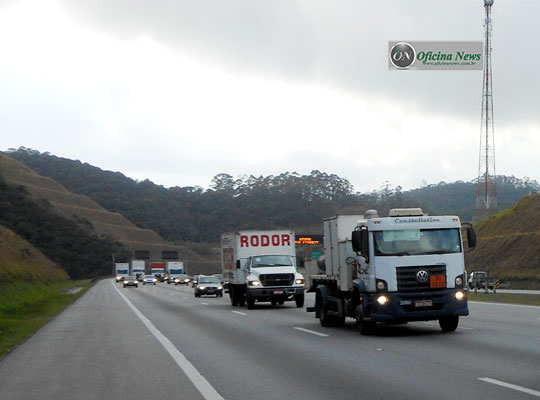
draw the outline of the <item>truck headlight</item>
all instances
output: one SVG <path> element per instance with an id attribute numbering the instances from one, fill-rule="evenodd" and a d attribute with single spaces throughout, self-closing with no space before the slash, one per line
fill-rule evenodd
<path id="1" fill-rule="evenodd" d="M 385 295 L 382 295 L 377 297 L 377 302 L 381 305 L 385 305 L 389 302 L 389 298 Z"/>
<path id="2" fill-rule="evenodd" d="M 258 280 L 252 280 L 254 281 L 249 281 L 248 284 L 250 286 L 260 286 L 261 284 L 262 283 Z"/>
<path id="3" fill-rule="evenodd" d="M 462 291 L 460 290 L 455 293 L 455 298 L 460 301 L 464 299 L 465 297 L 465 293 Z"/>
<path id="4" fill-rule="evenodd" d="M 295 284 L 304 284 L 305 282 L 305 280 L 303 279 L 296 279 L 295 282 Z"/>

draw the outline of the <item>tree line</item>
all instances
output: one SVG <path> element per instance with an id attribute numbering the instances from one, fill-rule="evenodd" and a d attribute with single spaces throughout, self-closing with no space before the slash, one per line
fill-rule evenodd
<path id="1" fill-rule="evenodd" d="M 208 189 L 200 187 L 179 187 L 165 188 L 148 180 L 136 181 L 118 172 L 104 171 L 91 165 L 25 148 L 20 148 L 7 153 L 42 175 L 53 178 L 71 192 L 88 196 L 108 210 L 122 213 L 136 225 L 156 231 L 170 241 L 217 242 L 222 232 L 233 230 L 294 228 L 297 232 L 318 233 L 322 230 L 322 219 L 340 213 L 362 213 L 367 209 L 376 208 L 380 215 L 386 215 L 391 207 L 422 207 L 424 211 L 433 214 L 457 215 L 464 221 L 472 221 L 476 200 L 476 181 L 432 184 L 404 192 L 400 186 L 394 187 L 388 182 L 384 182 L 380 188 L 366 193 L 355 192 L 349 181 L 336 175 L 314 170 L 309 174 L 301 175 L 294 172 L 286 172 L 279 175 L 263 176 L 243 175 L 236 178 L 226 173 L 220 173 L 213 178 Z M 535 180 L 498 176 L 498 208 L 502 210 L 514 204 L 524 196 L 539 190 L 540 186 Z"/>

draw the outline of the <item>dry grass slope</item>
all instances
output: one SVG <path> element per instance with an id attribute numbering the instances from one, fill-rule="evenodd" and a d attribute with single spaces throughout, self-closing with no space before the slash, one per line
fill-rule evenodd
<path id="1" fill-rule="evenodd" d="M 56 281 L 69 279 L 67 273 L 47 258 L 30 244 L 10 230 L 0 225 L 0 282 L 29 281 Z"/>
<path id="2" fill-rule="evenodd" d="M 18 161 L 4 154 L 0 154 L 0 170 L 5 180 L 9 183 L 25 186 L 35 199 L 47 199 L 61 215 L 70 218 L 74 216 L 88 220 L 91 224 L 96 234 L 108 236 L 120 242 L 130 251 L 141 250 L 149 250 L 151 259 L 160 260 L 162 251 L 177 250 L 181 258 L 186 264 L 189 272 L 198 273 L 200 268 L 205 269 L 206 260 L 187 248 L 167 242 L 152 230 L 139 228 L 121 214 L 107 211 L 88 197 L 71 193 L 53 179 L 41 176 Z"/>
<path id="3" fill-rule="evenodd" d="M 517 205 L 477 223 L 475 227 L 478 237 L 478 244 L 475 250 L 467 255 L 468 269 L 476 269 L 487 270 L 507 281 L 517 281 L 528 282 L 534 285 L 540 284 L 540 194 L 534 194 L 523 198 Z"/>

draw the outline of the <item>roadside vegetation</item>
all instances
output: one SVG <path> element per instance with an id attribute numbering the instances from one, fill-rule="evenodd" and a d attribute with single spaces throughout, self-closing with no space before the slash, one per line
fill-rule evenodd
<path id="1" fill-rule="evenodd" d="M 473 292 L 469 292 L 468 296 L 470 301 L 487 302 L 499 303 L 516 304 L 525 305 L 540 306 L 540 295 L 521 294 L 499 293 L 494 294 L 490 292 L 486 294 L 484 293 L 480 293 L 474 294 Z"/>
<path id="2" fill-rule="evenodd" d="M 33 334 L 50 320 L 61 312 L 69 305 L 85 293 L 91 284 L 91 280 L 73 281 L 62 281 L 45 283 L 40 281 L 30 282 L 17 282 L 0 286 L 0 359 Z M 69 289 L 81 286 L 81 290 L 76 293 L 70 293 Z"/>

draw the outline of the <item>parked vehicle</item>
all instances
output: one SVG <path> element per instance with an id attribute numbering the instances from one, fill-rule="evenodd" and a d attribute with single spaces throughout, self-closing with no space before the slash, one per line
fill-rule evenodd
<path id="1" fill-rule="evenodd" d="M 197 285 L 195 286 L 194 293 L 195 297 L 199 297 L 202 295 L 214 295 L 217 297 L 223 297 L 223 288 L 221 283 L 217 277 L 213 276 L 200 275 Z"/>
<path id="2" fill-rule="evenodd" d="M 175 283 L 177 278 L 182 275 L 183 277 L 184 273 L 184 263 L 179 261 L 171 261 L 166 263 L 168 273 L 167 278 L 167 282 L 168 284 L 173 283 Z"/>
<path id="3" fill-rule="evenodd" d="M 152 275 L 145 275 L 142 277 L 142 281 L 143 285 L 149 284 L 151 285 L 155 285 L 157 281 L 157 279 Z"/>
<path id="4" fill-rule="evenodd" d="M 166 273 L 165 264 L 164 262 L 152 262 L 151 265 L 151 273 L 159 282 L 163 282 L 165 278 Z"/>
<path id="5" fill-rule="evenodd" d="M 130 275 L 130 276 L 125 277 L 123 281 L 123 286 L 124 288 L 127 286 L 133 286 L 138 287 L 138 285 L 139 281 L 133 276 Z"/>
<path id="6" fill-rule="evenodd" d="M 123 280 L 130 275 L 129 270 L 130 268 L 129 263 L 115 263 L 115 266 L 116 282 L 124 281 Z"/>
<path id="7" fill-rule="evenodd" d="M 256 302 L 270 302 L 274 305 L 294 300 L 297 307 L 303 307 L 304 301 L 304 277 L 296 270 L 296 258 L 294 236 L 294 232 L 287 230 L 277 230 L 273 231 L 245 231 L 223 234 L 221 238 L 222 271 L 224 279 L 228 284 L 230 298 L 232 306 L 242 306 L 246 303 L 249 309 L 253 308 Z"/>
<path id="8" fill-rule="evenodd" d="M 490 276 L 489 272 L 483 271 L 472 271 L 469 276 L 468 285 L 469 289 L 485 289 L 494 290 L 499 287 L 499 281 L 497 278 Z"/>
<path id="9" fill-rule="evenodd" d="M 455 216 L 425 216 L 421 209 L 393 209 L 388 217 L 380 218 L 374 210 L 367 211 L 365 215 L 342 215 L 324 220 L 324 258 L 306 262 L 306 268 L 311 271 L 322 269 L 324 273 L 311 276 L 309 290 L 316 293 L 314 307 L 309 307 L 307 311 L 314 311 L 322 326 L 342 325 L 347 317 L 354 318 L 360 333 L 366 334 L 372 331 L 376 323 L 405 323 L 409 321 L 421 321 L 438 320 L 442 331 L 453 331 L 457 328 L 460 316 L 469 315 L 465 278 L 464 249 L 459 218 Z M 473 228 L 468 223 L 467 232 L 468 251 L 474 249 L 476 240 Z"/>

